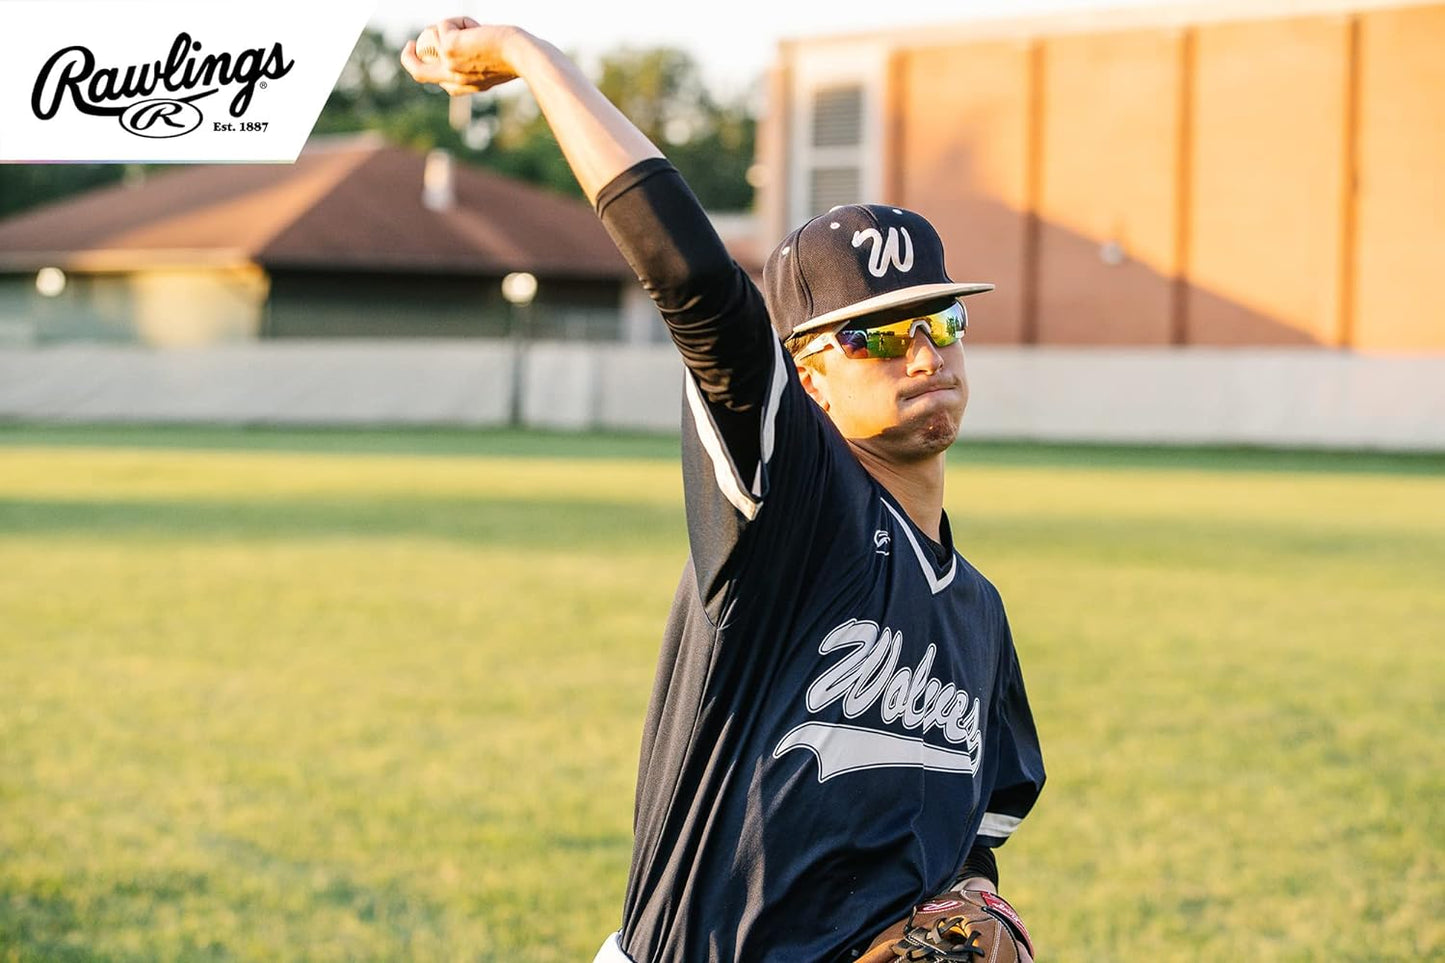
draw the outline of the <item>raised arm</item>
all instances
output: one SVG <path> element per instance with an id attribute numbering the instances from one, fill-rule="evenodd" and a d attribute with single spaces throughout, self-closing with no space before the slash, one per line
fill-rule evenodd
<path id="1" fill-rule="evenodd" d="M 543 113 L 583 191 L 595 205 L 600 189 L 642 160 L 663 157 L 662 152 L 596 88 L 571 59 L 548 42 L 514 26 L 482 25 L 469 18 L 453 18 L 426 29 L 420 39 L 426 53 L 436 53 L 424 61 L 418 55 L 416 41 L 408 43 L 402 54 L 402 63 L 419 83 L 436 83 L 454 95 L 475 93 L 520 77 L 526 82 Z"/>
<path id="2" fill-rule="evenodd" d="M 761 457 L 760 421 L 780 354 L 761 296 L 745 272 L 732 259 L 697 200 L 659 149 L 555 46 L 515 26 L 480 25 L 469 18 L 454 18 L 428 28 L 402 52 L 402 64 L 418 82 L 438 84 L 454 95 L 472 94 L 519 78 L 527 84 L 578 181 L 618 247 L 657 306 L 710 412 L 702 417 L 713 423 L 745 487 L 755 478 Z"/>

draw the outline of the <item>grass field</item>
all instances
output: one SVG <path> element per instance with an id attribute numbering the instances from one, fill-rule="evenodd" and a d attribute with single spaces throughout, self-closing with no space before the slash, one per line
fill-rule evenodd
<path id="1" fill-rule="evenodd" d="M 0 427 L 0 961 L 306 960 L 585 961 L 617 922 L 628 860 L 636 753 L 660 628 L 685 551 L 675 439 L 479 433 Z M 1046 961 L 1413 961 L 1445 959 L 1445 458 L 962 445 L 953 454 L 949 507 L 961 550 L 999 586 L 1010 610 L 1051 776 L 1036 812 L 1000 855 L 1004 890 L 1028 920 Z"/>

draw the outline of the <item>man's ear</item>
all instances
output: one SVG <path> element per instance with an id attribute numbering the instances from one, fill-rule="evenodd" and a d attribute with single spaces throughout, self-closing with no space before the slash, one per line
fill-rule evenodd
<path id="1" fill-rule="evenodd" d="M 798 363 L 796 366 L 801 385 L 818 406 L 825 412 L 829 410 L 826 391 L 826 375 L 818 368 L 811 364 Z"/>

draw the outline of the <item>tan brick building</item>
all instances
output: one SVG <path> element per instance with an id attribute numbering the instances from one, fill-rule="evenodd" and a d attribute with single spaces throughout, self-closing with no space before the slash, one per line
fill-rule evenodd
<path id="1" fill-rule="evenodd" d="M 1445 142 L 1445 4 L 1319 3 L 1239 3 L 967 24 L 892 33 L 798 39 L 780 47 L 761 139 L 763 234 L 773 236 L 834 204 L 861 199 L 905 205 L 929 214 L 944 235 L 956 279 L 995 281 L 998 291 L 977 301 L 971 340 L 1005 344 L 1152 346 L 1318 346 L 1414 354 L 1445 350 Z"/>

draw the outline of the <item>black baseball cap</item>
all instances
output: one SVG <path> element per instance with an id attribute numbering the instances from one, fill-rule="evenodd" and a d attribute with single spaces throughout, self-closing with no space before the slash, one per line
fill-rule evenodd
<path id="1" fill-rule="evenodd" d="M 893 206 L 852 204 L 835 207 L 796 228 L 772 251 L 764 267 L 764 295 L 773 325 L 783 339 L 873 313 L 949 297 L 955 298 L 994 290 L 993 283 L 955 283 L 946 273 L 943 245 L 934 227 L 921 214 Z"/>

